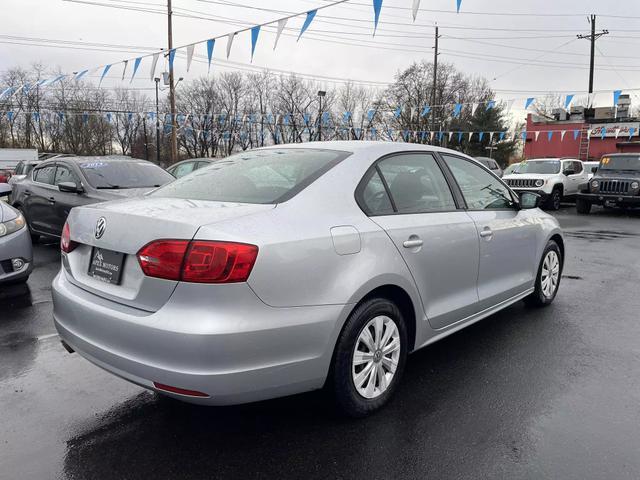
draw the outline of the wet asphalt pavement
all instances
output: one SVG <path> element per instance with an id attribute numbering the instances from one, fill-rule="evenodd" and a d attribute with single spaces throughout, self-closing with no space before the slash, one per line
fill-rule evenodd
<path id="1" fill-rule="evenodd" d="M 470 478 L 640 479 L 640 215 L 596 209 L 593 215 L 578 218 L 573 208 L 564 208 L 557 215 L 566 231 L 568 257 L 558 297 L 549 309 L 529 310 L 520 303 L 411 356 L 403 382 L 394 401 L 379 414 L 364 420 L 346 420 L 335 413 L 321 392 L 244 406 L 219 408 L 198 407 L 165 400 L 102 371 L 75 354 L 67 354 L 58 341 L 51 319 L 50 283 L 59 266 L 58 244 L 35 246 L 36 268 L 27 286 L 0 287 L 0 479 L 259 478 Z"/>

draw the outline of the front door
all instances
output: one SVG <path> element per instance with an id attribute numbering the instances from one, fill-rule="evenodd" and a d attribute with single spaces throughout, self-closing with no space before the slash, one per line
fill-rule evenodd
<path id="1" fill-rule="evenodd" d="M 478 300 L 476 281 L 478 273 L 479 241 L 474 222 L 464 211 L 458 208 L 448 184 L 434 156 L 428 153 L 408 153 L 395 155 L 381 159 L 370 173 L 366 187 L 361 190 L 361 204 L 373 220 L 389 235 L 408 267 L 420 294 L 425 312 L 432 327 L 438 330 L 478 312 Z"/>
<path id="2" fill-rule="evenodd" d="M 54 185 L 57 189 L 54 194 L 54 208 L 53 227 L 55 235 L 61 235 L 62 230 L 71 208 L 84 204 L 85 202 L 81 201 L 82 194 L 62 192 L 57 188 L 59 184 L 65 182 L 75 183 L 76 185 L 80 185 L 80 181 L 73 173 L 70 166 L 58 163 L 55 178 Z"/>
<path id="3" fill-rule="evenodd" d="M 535 256 L 536 238 L 536 223 L 530 211 L 519 209 L 509 189 L 496 177 L 471 160 L 452 155 L 442 154 L 443 158 L 458 183 L 467 204 L 467 213 L 474 221 L 480 244 L 480 257 L 477 290 L 482 309 L 488 308 L 522 293 L 533 286 L 537 268 Z"/>
<path id="4" fill-rule="evenodd" d="M 49 164 L 34 170 L 33 180 L 24 185 L 24 206 L 26 215 L 32 228 L 39 233 L 50 234 L 54 234 L 55 214 L 55 203 L 54 196 L 57 189 L 54 185 L 55 173 L 56 168 L 55 164 Z"/>

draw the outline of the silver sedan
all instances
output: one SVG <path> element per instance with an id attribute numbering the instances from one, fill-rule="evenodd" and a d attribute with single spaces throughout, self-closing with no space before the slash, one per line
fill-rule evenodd
<path id="1" fill-rule="evenodd" d="M 217 405 L 249 402 L 329 387 L 339 407 L 352 416 L 363 416 L 381 407 L 396 391 L 409 354 L 521 300 L 538 307 L 550 304 L 558 292 L 564 256 L 564 240 L 556 219 L 537 208 L 539 198 L 530 192 L 518 197 L 496 175 L 470 157 L 447 149 L 409 144 L 366 142 L 322 142 L 271 147 L 238 154 L 172 182 L 141 199 L 115 201 L 72 209 L 61 240 L 62 269 L 53 282 L 54 322 L 65 345 L 99 366 L 138 385 L 188 402 Z"/>
<path id="2" fill-rule="evenodd" d="M 11 192 L 11 186 L 7 184 L 0 184 L 0 283 L 19 283 L 26 282 L 33 268 L 32 247 L 31 238 L 24 218 L 20 212 L 6 203 L 1 198 Z"/>

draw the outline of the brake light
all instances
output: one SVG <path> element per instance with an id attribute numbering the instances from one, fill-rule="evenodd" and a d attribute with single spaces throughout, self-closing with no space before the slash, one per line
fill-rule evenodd
<path id="1" fill-rule="evenodd" d="M 247 280 L 255 263 L 258 252 L 258 247 L 254 245 L 232 242 L 210 241 L 160 240 L 152 242 L 141 249 L 137 255 L 139 263 L 144 273 L 148 276 L 173 280 L 200 283 L 226 283 L 243 282 Z"/>
<path id="2" fill-rule="evenodd" d="M 70 239 L 70 230 L 69 223 L 65 222 L 62 233 L 60 243 L 60 247 L 62 252 L 66 253 L 70 253 L 76 248 L 78 244 Z"/>

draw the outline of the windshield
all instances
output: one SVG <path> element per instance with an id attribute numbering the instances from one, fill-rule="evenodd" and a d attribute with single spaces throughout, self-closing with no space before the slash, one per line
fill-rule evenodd
<path id="1" fill-rule="evenodd" d="M 173 180 L 173 177 L 167 172 L 152 163 L 140 160 L 138 161 L 102 161 L 98 160 L 79 163 L 80 168 L 90 185 L 98 189 L 117 189 L 140 188 L 149 188 L 161 186 Z"/>
<path id="2" fill-rule="evenodd" d="M 599 169 L 604 170 L 627 170 L 640 171 L 640 156 L 613 156 L 609 157 L 603 157 L 600 163 Z"/>
<path id="3" fill-rule="evenodd" d="M 560 172 L 561 162 L 558 160 L 537 160 L 535 161 L 526 161 L 521 163 L 517 173 L 522 174 L 556 174 Z"/>
<path id="4" fill-rule="evenodd" d="M 347 157 L 349 153 L 337 151 L 313 149 L 273 149 L 249 151 L 234 155 L 187 175 L 152 193 L 153 196 L 214 201 L 267 204 L 286 201 L 302 190 L 343 159 Z"/>

